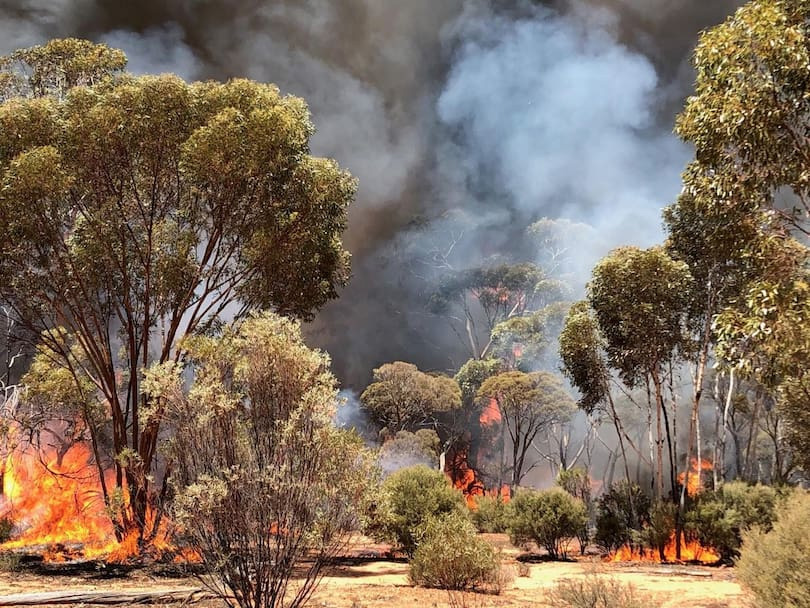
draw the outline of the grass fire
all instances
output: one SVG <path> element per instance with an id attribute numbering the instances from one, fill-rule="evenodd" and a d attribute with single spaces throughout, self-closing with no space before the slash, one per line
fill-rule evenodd
<path id="1" fill-rule="evenodd" d="M 621 1 L 290 2 L 120 3 L 11 3 L 0 13 L 0 606 L 201 605 L 205 608 L 553 607 L 558 608 L 796 608 L 810 603 L 810 265 L 810 4 L 799 0 Z"/>

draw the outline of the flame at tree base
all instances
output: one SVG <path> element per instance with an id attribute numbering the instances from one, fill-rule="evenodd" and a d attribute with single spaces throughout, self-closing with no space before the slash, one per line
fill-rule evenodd
<path id="1" fill-rule="evenodd" d="M 688 541 L 682 533 L 681 538 L 681 549 L 680 558 L 677 558 L 677 551 L 675 534 L 673 533 L 664 550 L 664 563 L 699 562 L 705 564 L 714 564 L 720 561 L 721 557 L 718 553 L 711 549 L 703 546 L 696 541 Z M 608 562 L 647 562 L 658 563 L 662 561 L 658 550 L 633 548 L 625 545 L 604 559 Z"/>
<path id="2" fill-rule="evenodd" d="M 12 540 L 0 545 L 0 550 L 19 551 L 31 549 L 41 553 L 45 562 L 66 562 L 80 559 L 89 560 L 102 559 L 109 563 L 124 563 L 141 556 L 138 531 L 133 531 L 120 542 L 116 540 L 113 525 L 102 494 L 98 469 L 89 446 L 78 442 L 59 453 L 56 449 L 48 449 L 43 453 L 31 446 L 14 450 L 1 465 L 2 493 L 0 497 L 0 518 L 8 519 L 13 525 Z M 149 543 L 149 557 L 182 556 L 192 561 L 199 561 L 192 552 L 178 552 L 167 539 L 167 534 L 164 525 L 156 538 Z M 115 488 L 112 471 L 107 471 L 104 478 L 108 488 Z"/>

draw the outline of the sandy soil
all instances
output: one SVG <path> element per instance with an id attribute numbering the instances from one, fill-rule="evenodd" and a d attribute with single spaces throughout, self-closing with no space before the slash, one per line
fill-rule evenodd
<path id="1" fill-rule="evenodd" d="M 422 608 L 438 608 L 461 606 L 468 608 L 538 606 L 552 606 L 547 597 L 548 590 L 561 580 L 587 576 L 595 573 L 610 576 L 620 581 L 634 585 L 639 592 L 648 594 L 660 608 L 736 608 L 744 604 L 745 597 L 730 568 L 644 564 L 604 564 L 596 557 L 590 556 L 571 562 L 547 562 L 527 563 L 522 576 L 518 576 L 520 551 L 510 546 L 503 535 L 488 535 L 489 541 L 503 549 L 506 568 L 514 577 L 500 595 L 466 594 L 462 596 L 444 591 L 417 588 L 408 583 L 407 564 L 401 561 L 368 558 L 383 551 L 362 542 L 355 545 L 352 552 L 365 558 L 356 564 L 342 566 L 325 578 L 309 605 L 313 608 L 402 608 L 414 606 Z M 166 578 L 145 570 L 136 570 L 122 578 L 107 578 L 96 575 L 73 575 L 45 576 L 28 573 L 0 573 L 0 595 L 61 590 L 120 590 L 185 588 L 200 586 L 192 578 Z M 207 601 L 197 605 L 203 608 L 219 608 L 221 602 Z"/>

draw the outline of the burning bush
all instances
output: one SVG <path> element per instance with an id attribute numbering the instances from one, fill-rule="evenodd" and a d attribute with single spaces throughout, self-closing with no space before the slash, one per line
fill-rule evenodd
<path id="1" fill-rule="evenodd" d="M 508 526 L 507 515 L 507 507 L 508 503 L 501 494 L 494 496 L 482 496 L 475 499 L 475 508 L 471 509 L 470 513 L 473 523 L 479 532 L 488 533 L 501 533 L 506 531 Z"/>
<path id="2" fill-rule="evenodd" d="M 587 511 L 584 503 L 561 489 L 555 488 L 547 491 L 519 491 L 509 504 L 508 515 L 510 537 L 515 545 L 523 546 L 531 541 L 544 548 L 553 559 L 567 558 L 570 540 L 581 536 L 588 523 Z"/>
<path id="3" fill-rule="evenodd" d="M 672 539 L 676 526 L 677 505 L 666 501 L 657 501 L 650 511 L 649 523 L 636 535 L 640 543 L 649 549 L 657 552 L 660 560 L 663 562 L 667 560 L 666 549 Z"/>
<path id="4" fill-rule="evenodd" d="M 384 481 L 380 499 L 371 522 L 369 532 L 378 539 L 390 542 L 412 557 L 430 519 L 456 512 L 466 517 L 466 503 L 462 494 L 452 487 L 444 474 L 421 465 L 403 469 L 391 475 Z"/>
<path id="5" fill-rule="evenodd" d="M 798 492 L 777 509 L 777 518 L 770 533 L 756 527 L 742 535 L 743 540 L 737 567 L 737 576 L 754 594 L 757 608 L 793 608 L 801 606 L 810 606 L 810 570 L 807 566 L 807 559 L 810 554 L 810 496 L 805 492 Z"/>
<path id="6" fill-rule="evenodd" d="M 190 389 L 185 387 L 180 371 L 173 366 L 150 370 L 144 382 L 155 398 L 160 398 L 171 413 L 176 431 L 170 446 L 176 492 L 173 515 L 176 523 L 202 558 L 210 588 L 243 608 L 297 607 L 306 603 L 330 559 L 341 549 L 348 533 L 358 528 L 372 479 L 371 457 L 357 436 L 337 430 L 330 423 L 336 396 L 336 381 L 328 370 L 329 357 L 304 345 L 298 324 L 268 313 L 252 316 L 236 329 L 227 328 L 221 338 L 197 337 L 185 343 L 196 374 Z M 288 585 L 295 569 L 296 585 Z"/>
<path id="7" fill-rule="evenodd" d="M 742 532 L 756 525 L 765 531 L 770 529 L 773 522 L 778 501 L 778 493 L 774 488 L 761 485 L 752 486 L 742 482 L 730 482 L 725 484 L 716 492 L 700 494 L 693 508 L 687 512 L 685 526 L 688 535 L 704 546 L 714 548 L 723 560 L 730 561 L 738 555 L 742 539 Z"/>
<path id="8" fill-rule="evenodd" d="M 641 532 L 644 526 L 650 520 L 650 500 L 638 485 L 622 481 L 611 485 L 609 490 L 598 500 L 595 541 L 608 552 L 613 552 L 624 546 L 633 546 L 637 544 L 637 534 Z"/>
<path id="9" fill-rule="evenodd" d="M 426 527 L 421 541 L 413 556 L 410 567 L 410 577 L 415 584 L 426 587 L 454 590 L 476 590 L 489 589 L 500 591 L 499 586 L 501 566 L 499 556 L 493 547 L 485 540 L 477 536 L 476 529 L 468 519 L 456 511 L 439 517 L 431 518 Z"/>

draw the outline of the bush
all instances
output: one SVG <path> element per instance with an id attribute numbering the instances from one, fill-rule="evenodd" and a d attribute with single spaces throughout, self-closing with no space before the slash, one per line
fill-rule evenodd
<path id="1" fill-rule="evenodd" d="M 470 511 L 471 518 L 473 523 L 480 533 L 501 533 L 507 531 L 507 502 L 500 496 L 485 496 L 477 498 L 475 508 Z"/>
<path id="2" fill-rule="evenodd" d="M 403 468 L 423 464 L 427 466 L 436 465 L 439 461 L 440 441 L 436 431 L 429 429 L 421 429 L 414 433 L 404 430 L 399 432 L 393 437 L 386 437 L 379 453 L 379 461 L 382 471 L 385 476 Z"/>
<path id="3" fill-rule="evenodd" d="M 564 580 L 555 586 L 550 593 L 551 604 L 557 608 L 655 608 L 656 604 L 649 596 L 638 593 L 632 585 L 623 584 L 614 579 L 594 574 L 589 574 L 582 578 Z"/>
<path id="4" fill-rule="evenodd" d="M 693 508 L 687 512 L 685 520 L 685 530 L 689 537 L 698 540 L 701 545 L 714 549 L 724 561 L 729 561 L 738 556 L 743 532 L 756 525 L 765 531 L 769 530 L 775 517 L 775 512 L 779 497 L 778 493 L 774 488 L 761 485 L 752 486 L 742 482 L 729 482 L 722 486 L 717 492 L 705 493 L 699 496 Z"/>
<path id="5" fill-rule="evenodd" d="M 677 505 L 666 501 L 659 501 L 655 503 L 650 512 L 649 522 L 640 532 L 636 533 L 636 537 L 643 546 L 650 549 L 658 552 L 659 558 L 662 562 L 666 561 L 665 550 L 673 536 L 676 525 Z"/>
<path id="6" fill-rule="evenodd" d="M 411 557 L 414 553 L 423 534 L 429 519 L 458 511 L 466 517 L 466 502 L 462 494 L 451 486 L 446 476 L 440 472 L 421 465 L 403 469 L 392 474 L 383 482 L 380 502 L 373 516 L 369 532 L 379 540 L 390 542 Z"/>
<path id="7" fill-rule="evenodd" d="M 608 552 L 613 552 L 625 545 L 632 547 L 636 545 L 637 536 L 650 520 L 650 500 L 637 484 L 622 481 L 611 485 L 609 489 L 599 500 L 597 509 L 595 541 Z"/>
<path id="8" fill-rule="evenodd" d="M 413 556 L 410 566 L 410 578 L 416 584 L 424 587 L 454 590 L 468 590 L 497 589 L 500 576 L 500 559 L 494 548 L 485 540 L 477 536 L 476 529 L 467 517 L 456 511 L 430 520 L 425 528 L 423 538 Z"/>
<path id="9" fill-rule="evenodd" d="M 810 553 L 810 495 L 803 491 L 797 492 L 776 509 L 777 517 L 770 532 L 757 527 L 743 533 L 739 559 L 737 563 L 737 575 L 740 581 L 754 593 L 757 608 L 795 608 L 801 606 L 810 606 L 810 570 L 807 566 L 807 560 Z"/>
<path id="10" fill-rule="evenodd" d="M 532 491 L 519 491 L 509 504 L 508 511 L 509 532 L 513 543 L 517 545 L 524 545 L 529 541 L 533 541 L 539 546 L 545 548 L 553 559 L 567 558 L 569 539 L 581 536 L 588 522 L 585 504 L 559 488 L 540 492 Z"/>

